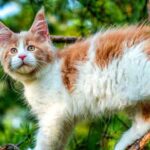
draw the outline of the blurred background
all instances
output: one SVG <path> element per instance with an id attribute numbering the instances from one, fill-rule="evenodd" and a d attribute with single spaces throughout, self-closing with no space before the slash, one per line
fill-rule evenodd
<path id="1" fill-rule="evenodd" d="M 139 23 L 145 21 L 148 17 L 148 12 L 147 8 L 148 0 L 79 0 L 10 0 L 0 0 L 0 20 L 5 24 L 11 29 L 16 32 L 23 30 L 28 30 L 32 23 L 35 15 L 38 10 L 44 5 L 50 33 L 54 35 L 73 36 L 79 36 L 77 37 L 87 36 L 93 34 L 101 28 Z M 14 81 L 4 74 L 2 68 L 0 68 L 0 145 L 4 145 L 9 143 L 20 144 L 21 150 L 32 148 L 34 143 L 34 136 L 36 132 L 37 126 L 35 117 L 31 115 L 30 109 L 25 102 L 22 94 L 23 90 L 22 86 L 18 83 Z M 72 135 L 68 143 L 66 150 L 113 150 L 115 144 L 123 132 L 129 128 L 131 124 L 129 119 L 124 112 L 120 112 L 120 113 L 105 117 L 103 116 L 99 119 L 92 122 L 83 122 L 78 125 L 74 130 Z M 144 149 L 150 149 L 150 145 L 149 145 Z M 66 45 L 64 42 L 61 46 Z"/>

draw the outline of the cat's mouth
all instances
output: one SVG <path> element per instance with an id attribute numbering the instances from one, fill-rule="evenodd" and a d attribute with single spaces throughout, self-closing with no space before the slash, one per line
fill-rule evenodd
<path id="1" fill-rule="evenodd" d="M 34 72 L 35 68 L 34 66 L 28 64 L 23 62 L 16 70 L 17 73 L 22 74 L 28 74 Z"/>

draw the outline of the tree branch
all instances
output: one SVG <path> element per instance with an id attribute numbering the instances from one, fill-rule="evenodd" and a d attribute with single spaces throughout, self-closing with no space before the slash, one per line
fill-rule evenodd
<path id="1" fill-rule="evenodd" d="M 0 150 L 19 150 L 18 146 L 17 146 L 13 144 L 7 144 L 6 146 L 2 147 L 0 147 Z"/>
<path id="2" fill-rule="evenodd" d="M 74 43 L 74 42 L 83 40 L 84 38 L 72 36 L 62 36 L 50 35 L 50 38 L 53 42 L 58 43 Z"/>
<path id="3" fill-rule="evenodd" d="M 143 149 L 148 142 L 150 141 L 150 131 L 148 132 L 141 138 L 137 140 L 131 145 L 126 149 L 128 150 L 143 150 Z"/>

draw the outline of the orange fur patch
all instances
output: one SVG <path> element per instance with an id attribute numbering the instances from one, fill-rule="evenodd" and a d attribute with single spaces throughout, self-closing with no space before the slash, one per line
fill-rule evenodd
<path id="1" fill-rule="evenodd" d="M 114 59 L 121 56 L 123 52 L 124 43 L 125 44 L 129 47 L 133 46 L 133 45 L 138 43 L 149 38 L 150 38 L 150 27 L 146 26 L 130 26 L 132 27 L 118 29 L 118 30 L 107 31 L 107 33 L 104 33 L 98 37 L 98 38 L 95 44 L 96 44 L 97 49 L 96 52 L 95 60 L 96 64 L 97 64 L 103 68 L 107 66 L 108 66 L 109 63 Z"/>
<path id="2" fill-rule="evenodd" d="M 145 121 L 150 121 L 150 103 L 149 102 L 145 102 L 145 103 L 140 104 L 141 113 L 142 117 Z"/>
<path id="3" fill-rule="evenodd" d="M 12 55 L 10 54 L 10 50 L 12 47 L 16 47 L 17 45 L 17 35 L 15 34 L 7 41 L 6 42 L 7 44 L 2 45 L 4 48 L 4 50 L 1 55 L 3 56 L 1 56 L 2 60 L 2 63 L 5 69 L 6 67 L 7 71 L 9 67 L 9 62 L 11 58 Z"/>
<path id="4" fill-rule="evenodd" d="M 63 60 L 62 67 L 61 69 L 63 82 L 66 87 L 69 91 L 72 91 L 74 86 L 74 84 L 77 78 L 78 71 L 76 67 L 76 65 L 78 62 L 82 62 L 86 61 L 87 57 L 87 52 L 89 47 L 89 43 L 86 41 L 81 41 L 83 42 L 79 42 L 72 45 L 68 47 L 63 50 L 58 52 L 57 56 L 61 59 Z"/>

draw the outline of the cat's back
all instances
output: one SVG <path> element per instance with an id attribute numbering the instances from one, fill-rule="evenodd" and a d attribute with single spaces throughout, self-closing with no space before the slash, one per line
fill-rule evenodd
<path id="1" fill-rule="evenodd" d="M 59 52 L 59 57 L 61 60 L 61 74 L 64 85 L 69 92 L 77 98 L 74 99 L 82 99 L 82 101 L 77 100 L 77 104 L 81 107 L 81 105 L 92 108 L 91 102 L 95 101 L 95 106 L 101 105 L 106 107 L 111 108 L 121 107 L 125 105 L 130 101 L 127 101 L 133 99 L 137 100 L 143 93 L 138 92 L 142 87 L 145 81 L 149 79 L 144 73 L 146 69 L 150 70 L 150 68 L 146 68 L 150 65 L 147 58 L 149 49 L 149 45 L 150 33 L 150 27 L 146 26 L 131 26 L 127 27 L 115 29 L 110 29 L 106 31 L 97 33 L 97 34 L 84 41 L 79 42 L 72 45 Z M 147 67 L 142 66 L 147 62 Z M 141 72 L 139 77 L 139 71 Z"/>
<path id="2" fill-rule="evenodd" d="M 78 67 L 83 65 L 88 62 L 90 62 L 95 66 L 99 67 L 100 70 L 104 70 L 108 68 L 112 63 L 115 59 L 122 58 L 124 54 L 128 53 L 127 49 L 132 49 L 131 47 L 138 45 L 144 41 L 146 41 L 150 39 L 150 27 L 148 26 L 129 26 L 131 27 L 115 28 L 100 32 L 91 37 L 86 40 L 78 42 L 67 47 L 62 50 L 58 51 L 57 55 L 62 62 L 61 65 L 61 69 L 62 77 L 64 84 L 68 90 L 72 90 L 73 86 L 77 79 L 79 74 L 79 69 Z M 148 46 L 150 44 L 146 44 L 148 48 Z M 145 49 L 146 51 L 146 47 L 145 45 Z"/>

